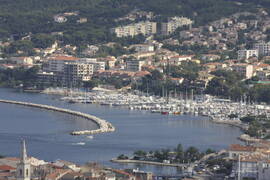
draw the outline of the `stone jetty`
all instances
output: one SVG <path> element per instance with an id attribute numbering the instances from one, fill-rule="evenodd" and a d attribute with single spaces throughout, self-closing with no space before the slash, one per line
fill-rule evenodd
<path id="1" fill-rule="evenodd" d="M 6 103 L 10 104 L 21 105 L 25 106 L 38 108 L 47 110 L 70 114 L 76 116 L 81 117 L 94 122 L 99 126 L 99 128 L 94 130 L 90 130 L 74 131 L 69 134 L 74 135 L 84 135 L 95 134 L 111 132 L 115 131 L 115 127 L 110 123 L 105 120 L 102 119 L 95 116 L 80 112 L 62 108 L 60 108 L 48 105 L 38 104 L 31 103 L 27 102 L 14 101 L 8 100 L 4 100 L 0 99 L 0 103 Z"/>

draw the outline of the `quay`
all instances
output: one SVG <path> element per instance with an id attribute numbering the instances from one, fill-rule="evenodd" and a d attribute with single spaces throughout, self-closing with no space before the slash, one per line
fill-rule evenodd
<path id="1" fill-rule="evenodd" d="M 98 125 L 99 128 L 94 130 L 90 130 L 74 131 L 69 134 L 74 135 L 84 135 L 104 133 L 111 132 L 115 131 L 115 127 L 110 123 L 105 120 L 102 119 L 95 116 L 80 112 L 62 108 L 60 108 L 52 106 L 40 104 L 37 104 L 26 102 L 15 101 L 7 100 L 0 99 L 0 103 L 5 103 L 19 105 L 25 106 L 38 108 L 47 110 L 70 114 L 76 116 L 81 117 L 94 122 Z"/>
<path id="2" fill-rule="evenodd" d="M 145 164 L 159 166 L 164 166 L 175 167 L 183 169 L 187 168 L 187 164 L 173 164 L 165 163 L 150 161 L 136 160 L 128 159 L 124 160 L 116 159 L 112 159 L 111 162 L 116 163 L 126 163 L 141 164 Z"/>

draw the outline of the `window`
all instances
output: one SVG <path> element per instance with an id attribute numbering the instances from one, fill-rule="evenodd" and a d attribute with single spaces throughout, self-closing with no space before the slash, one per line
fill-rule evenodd
<path id="1" fill-rule="evenodd" d="M 29 172 L 28 173 L 28 169 L 26 169 L 26 176 L 28 176 Z"/>
<path id="2" fill-rule="evenodd" d="M 22 176 L 22 169 L 20 169 L 20 176 Z"/>

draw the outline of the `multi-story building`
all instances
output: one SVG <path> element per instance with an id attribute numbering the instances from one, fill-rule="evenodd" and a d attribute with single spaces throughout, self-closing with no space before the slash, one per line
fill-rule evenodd
<path id="1" fill-rule="evenodd" d="M 96 72 L 101 70 L 105 70 L 105 62 L 100 62 L 96 60 L 98 59 L 92 58 L 84 58 L 79 61 L 80 62 L 86 63 L 93 64 L 93 71 Z"/>
<path id="2" fill-rule="evenodd" d="M 169 59 L 170 64 L 175 65 L 182 65 L 180 64 L 184 61 L 188 61 L 192 59 L 192 56 L 174 56 Z"/>
<path id="3" fill-rule="evenodd" d="M 251 50 L 239 50 L 238 53 L 238 60 L 246 60 L 252 57 L 258 57 L 258 51 L 257 49 L 253 49 Z"/>
<path id="4" fill-rule="evenodd" d="M 193 22 L 191 19 L 184 17 L 172 17 L 168 22 L 164 23 L 161 24 L 161 31 L 162 35 L 168 35 L 174 32 L 177 28 L 185 26 L 191 26 Z"/>
<path id="5" fill-rule="evenodd" d="M 141 22 L 133 24 L 125 25 L 127 26 L 122 26 L 111 29 L 111 32 L 116 34 L 117 37 L 122 37 L 133 36 L 131 37 L 141 34 L 145 36 L 152 35 L 152 34 L 156 34 L 157 30 L 157 24 L 156 22 L 144 21 L 146 22 Z"/>
<path id="6" fill-rule="evenodd" d="M 136 52 L 142 53 L 143 52 L 153 52 L 154 50 L 154 46 L 153 45 L 141 44 L 137 44 L 130 47 L 133 48 L 134 48 Z"/>
<path id="7" fill-rule="evenodd" d="M 270 42 L 266 43 L 265 42 L 261 42 L 259 43 L 255 43 L 253 47 L 254 49 L 258 50 L 258 55 L 263 56 L 265 56 L 270 55 Z"/>
<path id="8" fill-rule="evenodd" d="M 145 63 L 145 61 L 141 60 L 127 60 L 126 63 L 126 69 L 127 71 L 131 71 L 135 72 L 143 70 L 142 69 L 142 67 Z"/>
<path id="9" fill-rule="evenodd" d="M 64 66 L 63 81 L 65 85 L 69 87 L 76 86 L 80 85 L 81 82 L 90 80 L 93 74 L 94 70 L 94 65 L 90 63 L 74 62 L 68 62 L 64 64 Z"/>
<path id="10" fill-rule="evenodd" d="M 33 59 L 30 57 L 11 57 L 10 60 L 11 61 L 17 64 L 22 65 L 33 65 Z"/>
<path id="11" fill-rule="evenodd" d="M 64 67 L 65 63 L 70 62 L 74 62 L 79 60 L 80 59 L 72 56 L 53 56 L 55 57 L 50 57 L 47 62 L 43 69 L 43 70 L 47 72 L 62 73 L 64 71 Z"/>
<path id="12" fill-rule="evenodd" d="M 231 66 L 233 71 L 237 72 L 238 73 L 247 79 L 251 78 L 253 75 L 253 65 L 248 64 L 244 63 L 240 64 L 235 64 Z"/>

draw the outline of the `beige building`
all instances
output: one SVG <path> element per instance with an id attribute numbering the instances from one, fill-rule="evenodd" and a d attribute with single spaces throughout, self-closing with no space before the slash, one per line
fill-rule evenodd
<path id="1" fill-rule="evenodd" d="M 80 59 L 72 56 L 67 56 L 63 55 L 65 56 L 56 56 L 48 58 L 46 66 L 44 66 L 44 71 L 49 72 L 53 72 L 57 73 L 62 72 L 64 71 L 64 67 L 65 63 L 70 62 L 74 62 L 79 60 Z"/>
<path id="2" fill-rule="evenodd" d="M 146 22 L 141 22 L 133 24 L 131 24 L 124 26 L 117 27 L 112 29 L 111 32 L 116 34 L 117 37 L 122 37 L 133 36 L 131 37 L 141 34 L 145 36 L 152 35 L 152 34 L 156 34 L 157 30 L 157 24 L 156 22 L 144 21 Z"/>
<path id="3" fill-rule="evenodd" d="M 21 65 L 32 65 L 33 63 L 33 59 L 30 57 L 11 57 L 10 60 L 15 63 Z"/>
<path id="4" fill-rule="evenodd" d="M 254 50 L 239 50 L 238 53 L 238 60 L 246 60 L 252 57 L 258 57 L 259 54 L 257 49 L 252 49 Z"/>
<path id="5" fill-rule="evenodd" d="M 145 63 L 145 61 L 139 60 L 130 60 L 126 61 L 126 69 L 127 71 L 131 71 L 135 72 L 143 70 L 142 69 L 142 67 Z"/>
<path id="6" fill-rule="evenodd" d="M 68 62 L 64 64 L 64 69 L 63 78 L 64 84 L 66 84 L 68 86 L 75 86 L 82 82 L 83 81 L 89 81 L 91 78 L 94 72 L 94 65 L 90 63 L 74 62 Z"/>
<path id="7" fill-rule="evenodd" d="M 245 77 L 247 79 L 251 78 L 253 75 L 253 65 L 243 63 L 241 64 L 235 64 L 231 66 L 233 71 L 234 71 Z"/>
<path id="8" fill-rule="evenodd" d="M 184 17 L 172 17 L 168 22 L 164 23 L 161 24 L 161 31 L 162 35 L 168 35 L 174 32 L 177 28 L 185 26 L 190 26 L 194 23 L 193 22 L 191 19 Z"/>

